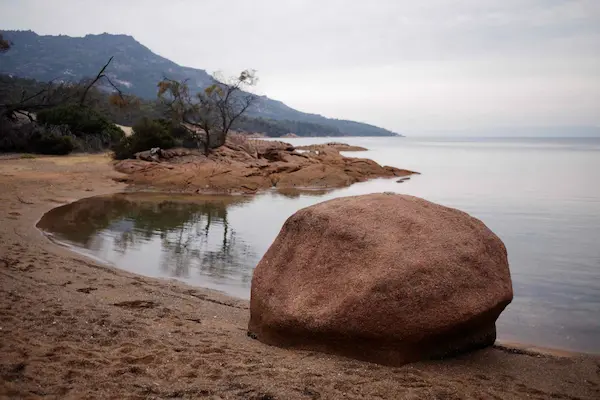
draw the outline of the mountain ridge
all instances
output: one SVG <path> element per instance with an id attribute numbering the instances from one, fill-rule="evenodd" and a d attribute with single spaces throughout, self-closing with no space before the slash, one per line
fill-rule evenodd
<path id="1" fill-rule="evenodd" d="M 14 44 L 10 51 L 0 56 L 0 74 L 5 74 L 42 81 L 59 80 L 78 80 L 95 75 L 110 57 L 115 57 L 106 73 L 120 89 L 127 93 L 151 100 L 156 99 L 156 84 L 165 76 L 177 80 L 187 79 L 192 91 L 200 90 L 211 83 L 211 76 L 203 69 L 182 66 L 153 52 L 130 35 L 104 33 L 73 37 L 65 35 L 40 35 L 30 31 L 0 31 Z M 337 132 L 336 136 L 403 136 L 389 130 L 366 123 L 341 119 L 328 118 L 318 114 L 306 113 L 288 106 L 282 102 L 265 96 L 259 96 L 256 106 L 247 113 L 249 117 L 262 118 L 276 121 L 294 121 L 324 126 Z"/>

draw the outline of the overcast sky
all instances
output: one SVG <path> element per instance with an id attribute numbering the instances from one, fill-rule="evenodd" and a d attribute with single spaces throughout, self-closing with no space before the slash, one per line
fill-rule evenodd
<path id="1" fill-rule="evenodd" d="M 42 34 L 65 34 L 75 36 L 104 32 L 129 34 L 155 52 L 182 65 L 214 71 L 234 72 L 246 68 L 257 68 L 260 78 L 259 91 L 303 111 L 373 123 L 400 132 L 414 134 L 439 130 L 479 129 L 508 126 L 600 125 L 600 0 L 284 0 L 93 0 L 0 0 L 0 29 L 30 29 Z"/>

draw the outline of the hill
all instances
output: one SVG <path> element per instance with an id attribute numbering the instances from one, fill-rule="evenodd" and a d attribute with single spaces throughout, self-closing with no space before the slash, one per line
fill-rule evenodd
<path id="1" fill-rule="evenodd" d="M 3 36 L 14 44 L 11 50 L 0 56 L 0 74 L 32 79 L 43 82 L 53 80 L 76 81 L 96 74 L 98 70 L 113 55 L 114 59 L 107 72 L 112 81 L 125 92 L 150 101 L 156 99 L 156 84 L 165 76 L 178 80 L 187 79 L 192 90 L 200 90 L 210 83 L 212 77 L 204 70 L 181 66 L 156 54 L 130 36 L 108 34 L 88 35 L 84 37 L 54 36 L 43 36 L 31 31 L 3 31 Z M 247 116 L 251 118 L 260 118 L 261 122 L 252 125 L 258 126 L 265 125 L 276 126 L 278 130 L 285 130 L 290 127 L 301 126 L 302 132 L 293 132 L 301 136 L 397 136 L 394 132 L 368 124 L 346 120 L 331 119 L 315 114 L 305 113 L 294 109 L 278 101 L 262 96 Z"/>

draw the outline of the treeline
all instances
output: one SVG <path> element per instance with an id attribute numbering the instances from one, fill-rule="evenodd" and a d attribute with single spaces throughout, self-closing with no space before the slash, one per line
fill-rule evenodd
<path id="1" fill-rule="evenodd" d="M 91 88 L 86 98 L 86 105 L 92 108 L 112 122 L 120 125 L 131 126 L 145 118 L 156 119 L 161 117 L 165 114 L 158 101 L 150 101 L 132 97 L 133 102 L 135 102 L 135 107 L 121 107 L 111 102 L 110 93 L 94 87 L 95 88 Z M 19 101 L 23 93 L 30 94 L 39 92 L 47 87 L 49 83 L 44 83 L 31 79 L 18 78 L 0 74 L 0 104 L 14 103 Z"/>
<path id="2" fill-rule="evenodd" d="M 0 76 L 0 152 L 20 152 L 64 155 L 75 151 L 84 152 L 96 152 L 109 150 L 125 138 L 124 132 L 94 107 L 79 103 L 86 100 L 86 84 L 45 84 L 29 79 L 19 79 L 8 76 Z M 95 89 L 90 86 L 89 93 L 95 104 L 108 103 L 109 97 L 99 92 L 95 94 Z"/>
<path id="3" fill-rule="evenodd" d="M 146 100 L 134 97 L 136 107 L 120 107 L 109 100 L 111 94 L 99 88 L 92 88 L 87 97 L 86 104 L 111 121 L 119 125 L 132 126 L 145 119 L 153 120 L 163 118 L 165 114 L 165 110 L 162 104 L 157 100 Z M 240 132 L 253 133 L 261 133 L 271 137 L 280 137 L 290 133 L 300 136 L 343 136 L 342 132 L 336 127 L 316 123 L 288 120 L 277 120 L 268 118 L 243 116 L 235 122 L 233 129 Z M 15 102 L 19 100 L 23 93 L 35 93 L 47 87 L 48 83 L 42 83 L 32 79 L 26 79 L 0 75 L 0 104 Z"/>
<path id="4" fill-rule="evenodd" d="M 236 131 L 252 133 L 262 133 L 270 137 L 280 137 L 290 133 L 300 136 L 342 136 L 342 134 L 337 128 L 313 123 L 285 120 L 278 120 L 263 118 L 243 117 L 233 125 Z"/>
<path id="5" fill-rule="evenodd" d="M 0 152 L 22 152 L 48 154 L 65 155 L 74 151 L 87 152 L 98 152 L 110 149 L 126 138 L 123 131 L 94 109 L 73 104 L 65 104 L 39 111 L 34 121 L 30 121 L 26 114 L 16 121 L 6 117 L 0 117 Z"/>

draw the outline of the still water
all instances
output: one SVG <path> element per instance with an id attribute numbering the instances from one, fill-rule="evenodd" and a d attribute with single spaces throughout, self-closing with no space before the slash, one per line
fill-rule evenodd
<path id="1" fill-rule="evenodd" d="M 220 197 L 129 194 L 87 199 L 53 210 L 42 219 L 39 226 L 59 240 L 73 246 L 80 251 L 129 271 L 149 276 L 180 279 L 190 284 L 220 290 L 235 296 L 248 298 L 252 271 L 279 231 L 286 218 L 300 208 L 336 197 L 387 191 L 416 195 L 441 204 L 461 209 L 482 220 L 504 241 L 507 247 L 516 298 L 497 322 L 499 339 L 556 348 L 600 353 L 600 139 L 483 139 L 344 138 L 345 142 L 369 148 L 369 152 L 351 153 L 346 155 L 370 158 L 384 164 L 422 172 L 401 185 L 393 180 L 375 180 L 328 192 L 291 193 L 283 194 L 273 192 L 249 197 Z M 296 145 L 331 141 L 331 138 L 289 139 Z"/>

